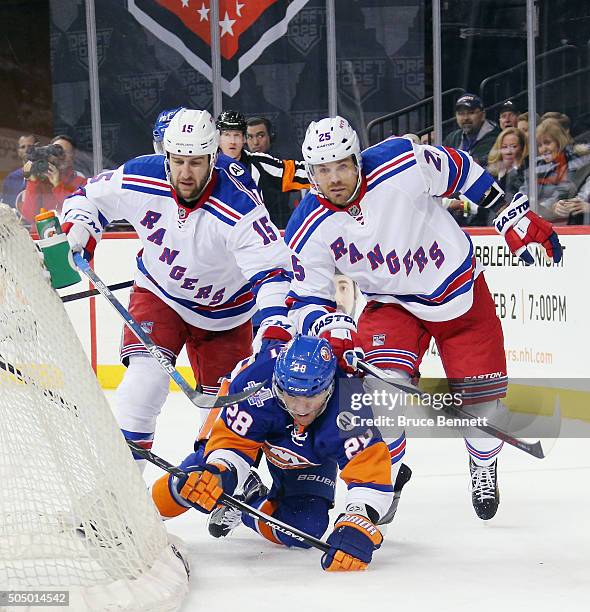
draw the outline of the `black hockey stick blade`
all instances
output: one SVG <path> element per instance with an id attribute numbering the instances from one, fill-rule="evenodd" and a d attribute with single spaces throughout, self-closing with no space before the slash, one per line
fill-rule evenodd
<path id="1" fill-rule="evenodd" d="M 250 397 L 260 391 L 267 382 L 263 382 L 257 384 L 242 391 L 228 395 L 220 396 L 207 395 L 199 392 L 199 396 L 196 398 L 194 403 L 200 408 L 219 408 L 238 403 Z"/>
<path id="2" fill-rule="evenodd" d="M 473 425 L 478 429 L 511 445 L 537 458 L 544 458 L 545 456 L 540 440 L 534 442 L 530 442 L 517 438 L 502 430 L 490 425 Z M 359 359 L 356 364 L 360 370 L 377 378 L 406 393 L 412 394 L 416 394 L 422 399 L 430 401 L 431 396 L 410 384 L 405 384 L 398 379 L 394 379 L 384 376 L 384 372 L 375 366 Z M 447 413 L 462 418 L 475 419 L 477 418 L 462 407 L 452 406 L 444 406 L 443 411 Z"/>
<path id="3" fill-rule="evenodd" d="M 99 292 L 98 289 L 91 289 L 84 291 L 67 295 L 61 297 L 62 302 L 64 303 L 88 297 L 92 297 L 100 294 L 100 290 Z M 134 284 L 133 280 L 117 283 L 107 286 L 109 290 L 114 291 L 130 287 Z"/>
<path id="4" fill-rule="evenodd" d="M 330 547 L 327 543 L 306 533 L 288 525 L 250 506 L 228 494 L 224 493 L 218 498 L 221 503 L 251 515 L 275 530 L 307 544 L 324 552 L 328 552 Z M 183 470 L 171 464 L 162 458 L 147 450 L 130 440 L 125 440 L 134 453 L 142 457 L 156 466 L 178 478 L 183 478 L 187 475 Z"/>

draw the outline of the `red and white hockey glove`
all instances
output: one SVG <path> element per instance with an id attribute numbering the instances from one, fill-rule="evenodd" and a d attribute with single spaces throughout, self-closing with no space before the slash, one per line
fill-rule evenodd
<path id="1" fill-rule="evenodd" d="M 67 221 L 61 225 L 63 233 L 67 235 L 68 242 L 73 253 L 74 252 L 81 252 L 86 260 L 89 261 L 92 259 L 97 243 L 96 239 L 92 235 L 84 223 L 71 222 Z"/>
<path id="2" fill-rule="evenodd" d="M 527 265 L 534 264 L 534 258 L 526 246 L 536 243 L 541 244 L 545 249 L 548 256 L 552 258 L 555 263 L 560 263 L 562 256 L 562 247 L 552 225 L 530 210 L 530 206 L 527 195 L 516 193 L 509 206 L 500 213 L 493 221 L 497 231 L 503 235 L 512 253 L 518 256 Z"/>
<path id="3" fill-rule="evenodd" d="M 357 372 L 356 361 L 359 359 L 364 359 L 364 352 L 361 346 L 360 338 L 356 330 L 356 325 L 353 318 L 343 313 L 335 312 L 323 315 L 314 321 L 309 332 L 313 335 L 322 337 L 329 341 L 338 360 L 339 367 L 349 374 L 353 374 Z"/>
<path id="4" fill-rule="evenodd" d="M 253 341 L 253 353 L 255 356 L 278 344 L 283 344 L 289 342 L 292 338 L 295 332 L 295 328 L 287 317 L 283 315 L 278 315 L 273 317 L 269 317 L 263 320 Z"/>

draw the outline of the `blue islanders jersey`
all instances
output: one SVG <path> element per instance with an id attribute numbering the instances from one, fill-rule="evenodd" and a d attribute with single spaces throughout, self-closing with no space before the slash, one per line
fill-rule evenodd
<path id="1" fill-rule="evenodd" d="M 340 477 L 348 487 L 346 504 L 364 504 L 373 507 L 382 517 L 390 507 L 393 497 L 390 453 L 377 428 L 364 426 L 368 421 L 358 422 L 359 426 L 347 431 L 339 426 L 341 412 L 350 411 L 350 406 L 339 406 L 340 386 L 347 379 L 336 378 L 336 387 L 324 412 L 307 428 L 297 427 L 291 416 L 278 403 L 272 392 L 272 377 L 277 351 L 273 349 L 266 355 L 262 355 L 256 360 L 246 360 L 238 374 L 234 376 L 229 389 L 230 393 L 241 391 L 263 381 L 264 386 L 259 392 L 240 403 L 225 408 L 216 422 L 205 450 L 207 463 L 220 459 L 235 465 L 238 475 L 238 484 L 242 484 L 261 449 L 268 462 L 280 470 L 300 470 L 330 464 L 338 465 Z M 370 419 L 373 413 L 363 406 L 356 414 L 362 419 Z"/>
<path id="2" fill-rule="evenodd" d="M 479 272 L 471 241 L 437 199 L 458 192 L 478 203 L 494 183 L 493 177 L 476 164 L 468 154 L 451 148 L 415 145 L 409 139 L 392 137 L 362 152 L 362 182 L 359 197 L 344 208 L 338 208 L 316 193 L 309 192 L 293 214 L 286 229 L 285 240 L 291 250 L 294 276 L 289 299 L 291 313 L 300 330 L 305 334 L 315 318 L 335 307 L 334 273 L 336 269 L 352 278 L 368 300 L 399 304 L 419 318 L 430 321 L 450 320 L 464 314 L 472 305 L 474 280 Z"/>
<path id="3" fill-rule="evenodd" d="M 231 329 L 249 320 L 258 305 L 263 317 L 286 313 L 284 301 L 289 286 L 290 270 L 289 254 L 277 228 L 273 225 L 254 182 L 244 166 L 223 155 L 219 155 L 210 183 L 193 208 L 187 208 L 178 201 L 166 175 L 164 155 L 149 155 L 132 159 L 116 170 L 104 172 L 91 179 L 64 202 L 63 221 L 83 223 L 98 242 L 107 224 L 114 219 L 127 219 L 135 228 L 143 247 L 137 256 L 136 283 L 159 297 L 179 314 L 184 321 L 202 329 L 217 331 Z"/>

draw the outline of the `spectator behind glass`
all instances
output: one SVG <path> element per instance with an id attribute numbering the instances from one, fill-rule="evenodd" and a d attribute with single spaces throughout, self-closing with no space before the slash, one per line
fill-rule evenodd
<path id="1" fill-rule="evenodd" d="M 274 138 L 274 134 L 270 120 L 263 117 L 254 117 L 247 120 L 247 132 L 246 136 L 248 148 L 250 152 L 270 153 L 272 142 Z"/>
<path id="2" fill-rule="evenodd" d="M 36 140 L 35 135 L 29 134 L 27 135 L 21 135 L 18 140 L 17 149 L 17 154 L 21 162 L 21 166 L 7 175 L 3 183 L 2 188 L 1 201 L 15 208 L 22 197 L 21 194 L 25 189 L 26 185 L 22 166 L 27 162 L 27 150 L 35 144 Z"/>
<path id="3" fill-rule="evenodd" d="M 59 135 L 52 139 L 51 144 L 59 145 L 63 151 L 63 155 L 50 157 L 48 161 L 48 170 L 40 175 L 29 174 L 33 163 L 28 161 L 23 168 L 27 184 L 21 208 L 21 213 L 25 220 L 32 223 L 41 209 L 61 211 L 64 199 L 85 183 L 85 178 L 74 170 L 75 150 L 75 143 L 69 136 Z"/>
<path id="4" fill-rule="evenodd" d="M 524 133 L 528 141 L 528 135 L 529 115 L 527 111 L 518 116 L 517 124 L 517 128 Z M 539 115 L 536 115 L 536 122 L 537 126 L 540 123 L 541 119 Z"/>
<path id="5" fill-rule="evenodd" d="M 516 192 L 520 190 L 524 183 L 525 163 L 528 154 L 525 136 L 523 132 L 513 127 L 508 127 L 501 132 L 493 146 L 488 157 L 488 171 L 497 179 L 498 183 L 505 193 L 504 202 L 510 202 Z"/>
<path id="6" fill-rule="evenodd" d="M 501 130 L 504 130 L 509 127 L 516 128 L 520 112 L 514 102 L 508 100 L 499 108 L 498 115 L 498 123 Z"/>
<path id="7" fill-rule="evenodd" d="M 538 213 L 547 219 L 557 224 L 567 224 L 567 217 L 557 211 L 556 207 L 558 200 L 566 200 L 574 196 L 577 191 L 575 179 L 577 173 L 588 161 L 587 149 L 574 148 L 570 146 L 571 138 L 563 129 L 559 123 L 552 119 L 544 119 L 537 128 L 536 135 L 538 153 L 536 171 L 538 206 Z M 528 192 L 527 177 L 525 173 L 525 184 L 522 191 Z"/>
<path id="8" fill-rule="evenodd" d="M 474 94 L 466 93 L 458 99 L 455 106 L 456 110 L 455 116 L 459 129 L 450 133 L 444 140 L 442 144 L 468 152 L 480 166 L 486 167 L 489 152 L 500 132 L 499 127 L 486 119 L 486 114 L 481 99 Z"/>
<path id="9" fill-rule="evenodd" d="M 555 206 L 555 214 L 561 218 L 567 218 L 567 225 L 590 225 L 590 165 L 586 166 L 587 175 L 576 195 L 570 199 L 563 199 L 558 201 Z"/>
<path id="10" fill-rule="evenodd" d="M 563 130 L 567 135 L 569 139 L 569 145 L 574 141 L 571 137 L 571 121 L 569 117 L 565 114 L 558 112 L 547 112 L 542 115 L 540 119 L 539 124 L 546 120 L 552 120 L 557 121 Z"/>

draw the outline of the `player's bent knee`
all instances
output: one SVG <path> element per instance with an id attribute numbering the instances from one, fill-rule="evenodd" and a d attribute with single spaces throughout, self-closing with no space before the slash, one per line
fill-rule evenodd
<path id="1" fill-rule="evenodd" d="M 283 499 L 273 516 L 291 526 L 316 538 L 320 538 L 325 532 L 329 523 L 329 515 L 330 501 L 324 498 L 311 496 L 298 496 L 296 497 L 287 497 Z M 291 547 L 310 548 L 310 545 L 282 534 L 277 534 L 281 542 L 285 545 Z"/>

